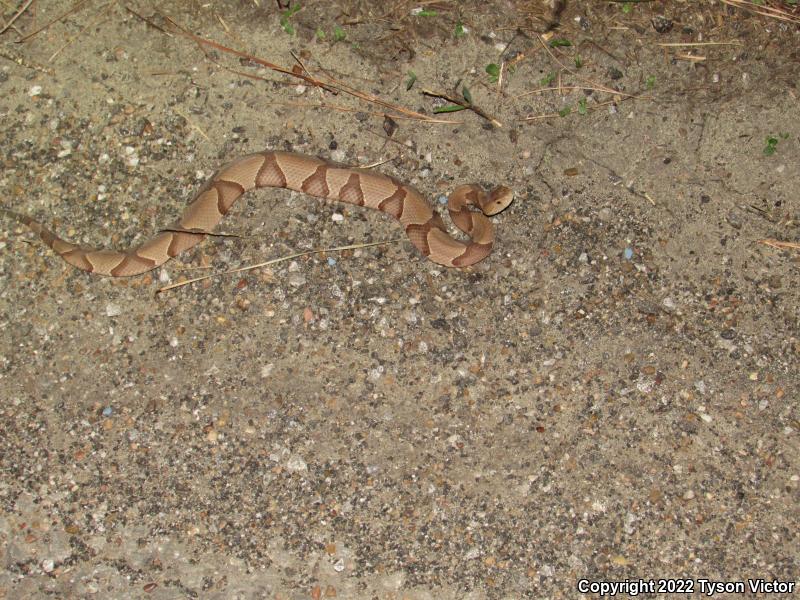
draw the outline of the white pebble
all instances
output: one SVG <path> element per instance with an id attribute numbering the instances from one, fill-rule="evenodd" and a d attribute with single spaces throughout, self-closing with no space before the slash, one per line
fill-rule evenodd
<path id="1" fill-rule="evenodd" d="M 305 461 L 298 455 L 293 455 L 287 460 L 286 465 L 286 469 L 291 472 L 299 472 L 307 470 L 307 465 Z"/>
<path id="2" fill-rule="evenodd" d="M 29 95 L 30 97 L 34 97 L 39 96 L 42 92 L 42 86 L 36 85 L 32 87 L 31 87 L 29 91 Z"/>
<path id="3" fill-rule="evenodd" d="M 342 214 L 338 213 L 334 213 L 331 218 L 333 222 L 341 222 L 344 220 L 344 216 Z"/>
<path id="4" fill-rule="evenodd" d="M 121 315 L 123 311 L 122 310 L 121 306 L 115 303 L 108 303 L 106 306 L 106 315 L 109 317 L 115 317 Z"/>

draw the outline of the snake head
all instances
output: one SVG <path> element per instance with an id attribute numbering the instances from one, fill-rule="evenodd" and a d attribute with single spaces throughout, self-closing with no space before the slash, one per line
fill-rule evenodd
<path id="1" fill-rule="evenodd" d="M 498 186 L 491 191 L 486 201 L 481 207 L 484 213 L 489 216 L 497 214 L 507 208 L 513 202 L 513 190 L 505 186 Z"/>

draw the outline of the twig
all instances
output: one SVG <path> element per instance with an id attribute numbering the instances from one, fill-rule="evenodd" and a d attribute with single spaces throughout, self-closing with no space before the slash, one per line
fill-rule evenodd
<path id="1" fill-rule="evenodd" d="M 269 101 L 264 104 L 304 107 L 305 108 L 316 108 L 329 109 L 341 112 L 363 112 L 378 117 L 383 117 L 388 116 L 393 119 L 398 120 L 420 120 L 418 117 L 409 115 L 395 114 L 391 114 L 384 111 L 365 111 L 359 108 L 347 107 L 328 103 L 323 101 L 319 103 L 296 101 Z M 435 124 L 463 124 L 463 121 L 455 120 L 430 118 L 426 118 L 424 122 Z"/>
<path id="2" fill-rule="evenodd" d="M 162 27 L 151 20 L 138 13 L 128 6 L 124 9 L 146 23 L 148 25 L 170 37 L 172 37 L 172 34 Z"/>
<path id="3" fill-rule="evenodd" d="M 4 33 L 4 32 L 10 28 L 13 24 L 29 7 L 32 4 L 33 0 L 27 0 L 11 18 L 0 30 L 0 34 Z"/>
<path id="4" fill-rule="evenodd" d="M 23 67 L 53 75 L 55 74 L 53 70 L 47 67 L 32 63 L 21 57 L 7 52 L 0 48 L 0 56 L 9 60 Z"/>
<path id="5" fill-rule="evenodd" d="M 800 250 L 800 243 L 784 241 L 773 239 L 763 239 L 757 240 L 757 242 L 768 246 L 780 249 L 791 249 Z"/>
<path id="6" fill-rule="evenodd" d="M 399 112 L 410 117 L 423 121 L 433 123 L 441 123 L 445 122 L 456 123 L 451 121 L 446 121 L 425 115 L 392 103 L 383 100 L 371 94 L 355 89 L 341 81 L 334 78 L 328 73 L 326 73 L 327 79 L 341 91 L 358 98 Z"/>
<path id="7" fill-rule="evenodd" d="M 751 11 L 763 16 L 800 24 L 800 18 L 796 17 L 785 11 L 768 6 L 754 3 L 754 2 L 742 0 L 721 0 L 724 4 Z"/>
<path id="8" fill-rule="evenodd" d="M 50 26 L 68 16 L 79 9 L 82 5 L 87 3 L 89 0 L 79 0 L 73 7 L 47 23 L 38 29 L 24 36 L 16 41 L 16 43 L 22 43 L 41 32 L 50 27 Z"/>
<path id="9" fill-rule="evenodd" d="M 473 103 L 458 99 L 441 92 L 437 92 L 425 89 L 421 89 L 421 93 L 430 96 L 439 97 L 464 108 L 471 110 L 494 125 L 496 127 L 501 128 L 503 127 L 502 123 L 487 113 L 482 109 Z"/>
<path id="10" fill-rule="evenodd" d="M 343 246 L 325 249 L 317 249 L 301 252 L 255 264 L 228 270 L 199 277 L 180 282 L 163 287 L 156 290 L 156 294 L 173 289 L 215 277 L 230 274 L 251 270 L 294 259 L 300 257 L 313 254 L 331 252 L 337 252 L 374 246 L 383 245 L 404 241 L 404 238 L 398 239 L 376 242 Z"/>
<path id="11" fill-rule="evenodd" d="M 706 46 L 729 45 L 733 45 L 740 46 L 745 45 L 740 42 L 731 41 L 729 42 L 683 42 L 661 43 L 657 43 L 656 46 L 667 47 L 685 47 Z"/>
<path id="12" fill-rule="evenodd" d="M 204 132 L 202 128 L 195 124 L 192 119 L 190 119 L 188 115 L 184 114 L 181 110 L 175 109 L 176 114 L 180 116 L 185 119 L 192 129 L 196 130 L 206 141 L 210 140 L 209 136 Z"/>
<path id="13" fill-rule="evenodd" d="M 335 94 L 336 90 L 332 89 L 325 83 L 302 73 L 290 70 L 260 58 L 254 56 L 244 52 L 233 49 L 213 41 L 198 36 L 184 29 L 168 16 L 163 16 L 176 30 L 178 33 L 200 45 L 205 45 L 249 60 L 275 71 L 301 79 L 312 85 L 321 87 Z"/>
<path id="14" fill-rule="evenodd" d="M 48 62 L 52 62 L 56 57 L 60 53 L 82 35 L 85 31 L 101 22 L 102 18 L 105 18 L 107 12 L 117 4 L 119 0 L 111 0 L 98 11 L 98 17 L 94 20 L 84 26 L 76 35 L 72 37 L 49 57 Z"/>
<path id="15" fill-rule="evenodd" d="M 596 91 L 633 99 L 642 99 L 649 100 L 653 98 L 646 96 L 639 96 L 634 94 L 630 94 L 602 86 L 598 87 L 574 85 L 575 86 L 564 86 L 562 85 L 558 87 L 546 87 L 521 93 L 514 97 L 515 99 L 534 94 L 542 93 L 548 91 L 573 90 L 587 90 Z"/>
<path id="16" fill-rule="evenodd" d="M 519 119 L 519 121 L 531 121 L 547 119 L 559 117 L 560 118 L 564 117 L 559 113 L 550 113 L 552 114 L 538 115 L 532 116 Z M 587 110 L 596 110 L 605 106 L 615 104 L 615 100 L 610 100 L 591 106 L 586 106 Z"/>
<path id="17" fill-rule="evenodd" d="M 422 121 L 433 123 L 456 123 L 452 121 L 446 121 L 430 117 L 403 107 L 383 100 L 371 94 L 356 89 L 334 78 L 326 73 L 327 82 L 301 72 L 301 68 L 288 69 L 255 56 L 223 45 L 217 42 L 200 37 L 186 30 L 165 14 L 161 16 L 174 27 L 176 32 L 202 46 L 208 46 L 223 52 L 229 53 L 248 60 L 283 74 L 298 78 L 310 84 L 321 88 L 333 94 L 341 92 L 390 109 Z M 140 18 L 143 18 L 132 10 L 128 11 Z"/>

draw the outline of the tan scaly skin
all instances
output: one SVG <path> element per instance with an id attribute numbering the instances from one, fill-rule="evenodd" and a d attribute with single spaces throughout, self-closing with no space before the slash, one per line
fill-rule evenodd
<path id="1" fill-rule="evenodd" d="M 448 209 L 453 222 L 472 239 L 463 243 L 448 234 L 440 217 L 418 191 L 387 176 L 374 172 L 337 166 L 315 157 L 278 151 L 265 151 L 242 157 L 223 167 L 199 190 L 178 221 L 137 248 L 125 252 L 84 248 L 62 239 L 33 219 L 6 209 L 2 210 L 35 231 L 47 245 L 70 265 L 95 274 L 117 277 L 138 275 L 158 267 L 182 252 L 196 245 L 214 229 L 240 196 L 251 189 L 263 187 L 287 188 L 327 200 L 335 200 L 380 210 L 397 218 L 414 246 L 426 257 L 436 263 L 450 267 L 464 267 L 478 262 L 490 253 L 494 239 L 492 223 L 486 216 L 500 212 L 512 202 L 513 192 L 502 185 L 487 194 L 477 185 L 461 185 L 449 196 Z M 484 214 L 470 210 L 469 206 L 479 207 Z"/>

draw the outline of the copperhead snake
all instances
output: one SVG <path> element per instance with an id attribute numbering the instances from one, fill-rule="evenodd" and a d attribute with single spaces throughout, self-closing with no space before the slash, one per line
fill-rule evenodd
<path id="1" fill-rule="evenodd" d="M 448 198 L 448 210 L 454 224 L 472 238 L 469 242 L 460 242 L 449 235 L 441 218 L 417 190 L 388 176 L 364 170 L 342 167 L 308 155 L 276 151 L 265 151 L 241 157 L 221 168 L 200 188 L 182 215 L 173 225 L 132 250 L 122 251 L 85 248 L 62 239 L 40 223 L 25 215 L 2 209 L 38 234 L 45 244 L 69 264 L 88 272 L 111 277 L 135 276 L 161 266 L 172 258 L 200 243 L 217 225 L 240 196 L 251 189 L 265 187 L 286 188 L 321 198 L 377 209 L 398 219 L 412 244 L 426 257 L 436 263 L 450 267 L 464 267 L 478 262 L 490 254 L 494 240 L 492 223 L 485 215 L 493 215 L 505 209 L 513 199 L 512 190 L 500 185 L 487 194 L 479 185 L 458 186 Z M 471 210 L 469 206 L 477 206 L 484 214 Z"/>

